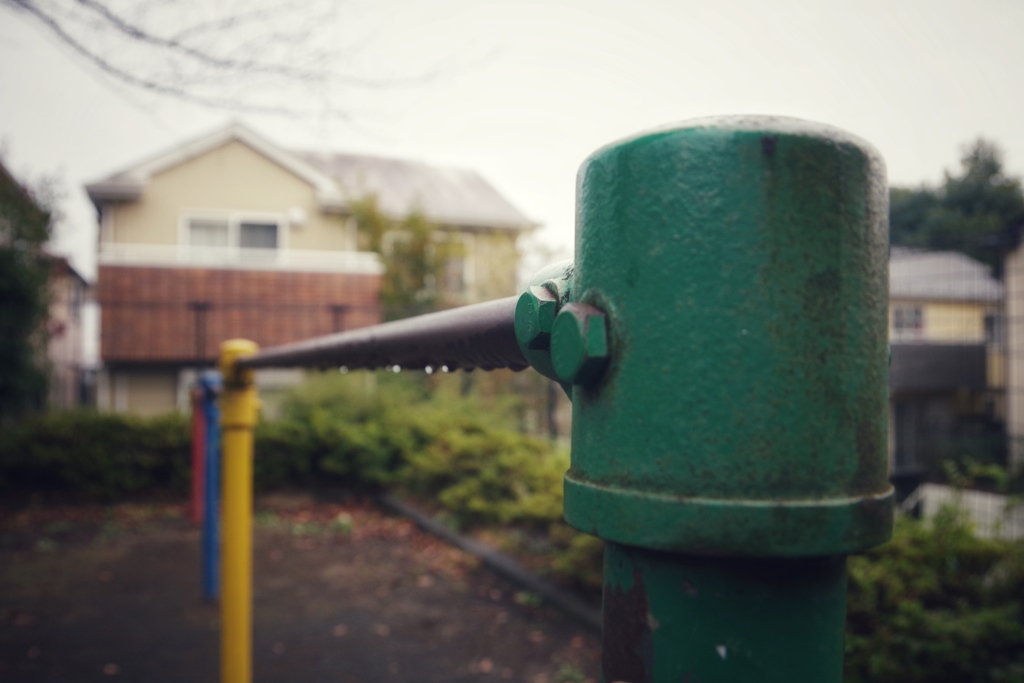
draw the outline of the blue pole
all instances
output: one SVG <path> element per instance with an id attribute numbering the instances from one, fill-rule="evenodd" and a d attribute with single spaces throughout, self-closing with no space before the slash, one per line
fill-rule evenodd
<path id="1" fill-rule="evenodd" d="M 202 390 L 202 407 L 205 417 L 206 439 L 204 513 L 202 532 L 202 564 L 203 596 L 206 601 L 215 601 L 219 596 L 220 533 L 219 526 L 219 517 L 221 441 L 220 412 L 217 401 L 221 386 L 221 376 L 216 370 L 203 373 L 200 379 L 200 386 Z"/>

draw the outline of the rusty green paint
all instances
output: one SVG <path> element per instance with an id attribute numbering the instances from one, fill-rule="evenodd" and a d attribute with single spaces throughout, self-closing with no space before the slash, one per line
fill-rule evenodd
<path id="1" fill-rule="evenodd" d="M 558 309 L 558 303 L 556 295 L 543 286 L 529 286 L 520 296 L 516 304 L 514 326 L 519 347 L 534 350 L 549 348 L 551 331 Z"/>
<path id="2" fill-rule="evenodd" d="M 559 312 L 551 333 L 551 353 L 552 363 L 556 374 L 561 381 L 574 385 L 591 386 L 600 378 L 608 363 L 610 349 L 606 318 L 600 310 L 586 304 L 568 303 Z"/>
<path id="3" fill-rule="evenodd" d="M 559 380 L 552 363 L 550 348 L 550 335 L 557 312 L 569 300 L 574 267 L 572 261 L 563 261 L 545 267 L 534 275 L 517 301 L 515 316 L 515 330 L 517 343 L 532 367 L 541 374 L 560 383 L 567 394 L 571 394 L 571 386 Z"/>
<path id="4" fill-rule="evenodd" d="M 886 427 L 887 189 L 882 161 L 868 144 L 841 131 L 791 119 L 731 118 L 695 121 L 637 136 L 601 149 L 585 162 L 579 174 L 576 256 L 571 300 L 595 306 L 607 314 L 612 342 L 611 364 L 593 387 L 574 387 L 572 466 L 566 477 L 565 514 L 572 526 L 618 543 L 710 555 L 805 556 L 851 553 L 881 543 L 891 534 L 891 488 L 887 480 Z"/>
<path id="5" fill-rule="evenodd" d="M 703 683 L 790 683 L 794 681 L 837 683 L 842 679 L 846 578 L 845 560 L 841 557 L 782 559 L 709 558 L 647 550 L 610 543 L 606 545 L 602 659 L 602 680 L 641 683 L 653 681 L 699 681 Z"/>

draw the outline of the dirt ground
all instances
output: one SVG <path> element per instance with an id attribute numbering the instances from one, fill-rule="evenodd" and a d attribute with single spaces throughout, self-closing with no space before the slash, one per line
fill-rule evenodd
<path id="1" fill-rule="evenodd" d="M 416 529 L 409 521 L 385 515 L 369 502 L 320 502 L 294 495 L 263 498 L 257 504 L 254 559 L 254 682 L 325 682 L 528 681 L 532 683 L 580 683 L 597 678 L 599 638 L 554 610 L 538 605 L 536 597 L 481 568 L 475 559 Z M 201 601 L 199 532 L 186 519 L 184 505 L 154 504 L 107 507 L 33 507 L 0 514 L 0 681 L 217 681 L 219 677 L 219 623 L 217 607 Z"/>

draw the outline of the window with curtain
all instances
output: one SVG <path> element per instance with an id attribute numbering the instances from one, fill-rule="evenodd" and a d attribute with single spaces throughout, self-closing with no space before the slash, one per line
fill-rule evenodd
<path id="1" fill-rule="evenodd" d="M 190 218 L 188 222 L 188 244 L 192 247 L 239 247 L 245 249 L 277 249 L 279 245 L 279 223 L 272 221 L 262 220 L 240 220 L 233 218 Z"/>
<path id="2" fill-rule="evenodd" d="M 229 245 L 229 225 L 227 220 L 193 219 L 189 221 L 189 242 L 190 246 L 207 247 L 225 247 Z"/>
<path id="3" fill-rule="evenodd" d="M 239 226 L 239 246 L 243 248 L 277 249 L 278 245 L 278 226 L 276 223 L 254 222 L 242 222 Z"/>

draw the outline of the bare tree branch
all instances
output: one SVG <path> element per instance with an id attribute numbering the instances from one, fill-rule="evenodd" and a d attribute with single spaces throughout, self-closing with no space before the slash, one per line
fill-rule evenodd
<path id="1" fill-rule="evenodd" d="M 290 114 L 295 113 L 287 108 L 248 105 L 232 99 L 196 96 L 184 88 L 170 85 L 168 81 L 155 80 L 138 77 L 116 66 L 99 55 L 88 49 L 66 31 L 58 21 L 41 11 L 29 0 L 4 0 L 33 15 L 48 28 L 69 47 L 104 72 L 124 82 L 139 88 L 209 107 L 265 114 Z"/>
<path id="2" fill-rule="evenodd" d="M 335 34 L 337 3 L 325 0 L 248 0 L 244 2 L 152 2 L 133 0 L 0 0 L 0 6 L 19 11 L 33 18 L 75 54 L 106 75 L 133 88 L 212 108 L 260 114 L 297 115 L 309 114 L 294 102 L 333 102 L 348 89 L 379 89 L 421 84 L 437 76 L 433 72 L 399 78 L 374 77 L 350 74 L 340 67 L 352 62 Z"/>

